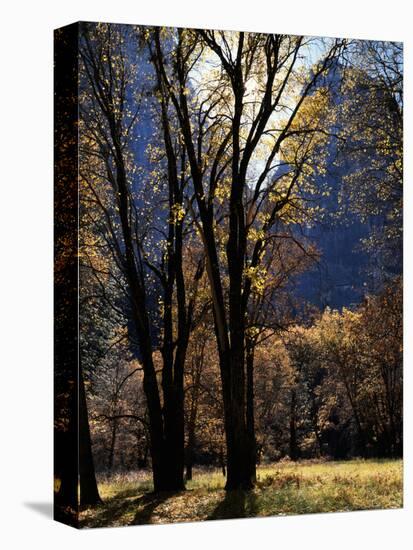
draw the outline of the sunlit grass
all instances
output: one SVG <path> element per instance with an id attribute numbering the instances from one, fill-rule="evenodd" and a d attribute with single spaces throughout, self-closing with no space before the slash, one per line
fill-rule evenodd
<path id="1" fill-rule="evenodd" d="M 402 487 L 402 461 L 366 460 L 353 460 L 344 462 L 285 462 L 257 468 L 257 487 L 253 491 L 224 492 L 225 479 L 219 470 L 194 470 L 194 479 L 187 483 L 187 491 L 174 494 L 167 493 L 158 495 L 151 494 L 152 482 L 148 473 L 133 473 L 99 479 L 99 491 L 105 505 L 82 511 L 81 524 L 86 527 L 148 523 L 163 523 L 239 517 L 258 517 L 278 515 L 376 509 L 400 508 L 403 504 Z"/>

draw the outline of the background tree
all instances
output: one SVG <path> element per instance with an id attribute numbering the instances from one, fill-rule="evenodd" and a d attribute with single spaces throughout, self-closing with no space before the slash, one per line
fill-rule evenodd
<path id="1" fill-rule="evenodd" d="M 372 290 L 376 290 L 390 278 L 400 273 L 402 250 L 403 148 L 403 51 L 401 43 L 376 41 L 355 41 L 348 51 L 346 68 L 343 72 L 342 97 L 337 109 L 337 122 L 339 126 L 339 164 L 346 169 L 341 196 L 342 205 L 371 225 L 370 235 L 364 240 L 364 245 L 374 257 Z"/>

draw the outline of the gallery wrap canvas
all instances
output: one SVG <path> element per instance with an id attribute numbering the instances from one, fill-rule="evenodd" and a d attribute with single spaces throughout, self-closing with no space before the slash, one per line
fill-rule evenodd
<path id="1" fill-rule="evenodd" d="M 55 30 L 55 142 L 55 364 L 54 499 L 55 519 L 73 526 L 88 528 L 392 508 L 403 506 L 402 220 L 403 176 L 403 45 L 395 42 L 229 31 L 81 22 Z"/>

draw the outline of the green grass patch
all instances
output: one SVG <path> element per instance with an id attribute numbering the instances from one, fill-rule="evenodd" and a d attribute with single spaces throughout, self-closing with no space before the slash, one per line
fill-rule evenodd
<path id="1" fill-rule="evenodd" d="M 253 491 L 224 492 L 225 479 L 218 470 L 194 470 L 194 479 L 187 483 L 187 490 L 179 493 L 153 494 L 150 473 L 120 475 L 99 479 L 99 489 L 104 505 L 81 511 L 81 526 L 86 527 L 115 526 L 154 523 L 163 523 L 197 521 L 212 519 L 259 517 L 280 515 L 360 510 L 400 508 L 403 504 L 403 464 L 401 460 L 354 460 L 339 462 L 286 462 L 260 467 L 257 472 L 257 484 Z"/>

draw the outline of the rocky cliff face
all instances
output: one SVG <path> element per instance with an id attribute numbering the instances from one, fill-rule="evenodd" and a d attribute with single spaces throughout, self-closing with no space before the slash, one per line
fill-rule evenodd
<path id="1" fill-rule="evenodd" d="M 337 164 L 337 140 L 333 137 L 329 141 L 326 171 L 327 175 L 318 178 L 319 187 L 327 185 L 330 190 L 329 196 L 324 198 L 322 204 L 325 214 L 323 221 L 310 228 L 300 228 L 301 232 L 316 245 L 321 255 L 320 260 L 312 269 L 301 276 L 298 282 L 298 290 L 303 299 L 320 308 L 328 306 L 332 308 L 348 307 L 359 303 L 367 292 L 375 292 L 382 282 L 387 273 L 398 274 L 402 272 L 402 249 L 395 250 L 391 259 L 383 257 L 381 251 L 363 247 L 362 241 L 369 238 L 374 231 L 381 230 L 386 221 L 382 216 L 372 216 L 364 223 L 342 202 L 346 200 L 343 184 L 345 176 L 355 167 L 344 157 Z M 342 68 L 338 65 L 329 74 L 321 85 L 331 86 L 334 101 L 337 105 L 343 100 L 340 83 L 342 76 Z M 371 158 L 366 158 L 365 163 L 371 162 Z M 334 129 L 335 134 L 339 128 Z"/>

